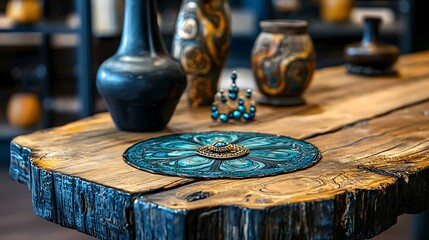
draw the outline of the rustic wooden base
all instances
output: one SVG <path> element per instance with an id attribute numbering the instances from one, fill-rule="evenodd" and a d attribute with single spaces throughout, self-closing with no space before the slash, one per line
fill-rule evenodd
<path id="1" fill-rule="evenodd" d="M 395 224 L 397 216 L 404 213 L 417 213 L 429 208 L 429 67 L 429 51 L 402 57 L 397 67 L 401 77 L 387 77 L 372 79 L 346 74 L 343 66 L 317 71 L 314 82 L 305 96 L 308 105 L 286 108 L 260 106 L 254 123 L 222 124 L 210 121 L 210 108 L 190 109 L 182 102 L 167 129 L 158 133 L 135 133 L 121 132 L 114 127 L 108 114 L 102 114 L 60 127 L 14 138 L 12 145 L 10 175 L 14 180 L 27 184 L 32 194 L 33 208 L 37 215 L 66 227 L 73 228 L 101 239 L 157 238 L 162 239 L 300 239 L 304 238 L 327 239 L 355 239 L 372 237 Z M 121 158 L 126 148 L 139 141 L 166 134 L 205 130 L 248 131 L 278 134 L 304 139 L 317 146 L 324 157 L 315 167 L 293 173 L 256 179 L 200 181 L 188 178 L 170 177 L 144 172 L 127 165 Z"/>
<path id="2" fill-rule="evenodd" d="M 374 77 L 381 76 L 386 76 L 391 75 L 389 76 L 394 76 L 398 75 L 398 71 L 397 70 L 393 68 L 383 69 L 378 69 L 367 66 L 362 66 L 350 64 L 346 64 L 346 68 L 347 70 L 350 74 L 354 74 L 368 76 Z"/>

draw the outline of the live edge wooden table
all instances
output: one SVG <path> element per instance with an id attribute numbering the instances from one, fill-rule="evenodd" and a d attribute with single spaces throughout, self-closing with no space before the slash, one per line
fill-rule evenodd
<path id="1" fill-rule="evenodd" d="M 239 123 L 223 124 L 210 121 L 210 108 L 190 109 L 182 102 L 167 128 L 163 132 L 149 133 L 137 133 L 121 132 L 115 128 L 108 114 L 104 113 L 63 126 L 15 138 L 11 145 L 10 177 L 26 185 L 31 192 L 33 207 L 36 214 L 48 220 L 102 239 L 333 239 L 369 238 L 383 231 L 396 223 L 397 216 L 406 213 L 418 213 L 429 208 L 429 51 L 402 56 L 397 66 L 400 76 L 372 78 L 346 74 L 342 66 L 319 70 L 305 96 L 307 105 L 283 108 L 259 106 L 256 119 L 252 124 Z M 166 134 L 213 130 L 261 132 L 284 135 L 306 140 L 318 147 L 323 157 L 318 164 L 305 170 L 269 177 L 234 180 L 199 180 L 153 174 L 130 167 L 122 159 L 123 152 L 136 142 Z"/>

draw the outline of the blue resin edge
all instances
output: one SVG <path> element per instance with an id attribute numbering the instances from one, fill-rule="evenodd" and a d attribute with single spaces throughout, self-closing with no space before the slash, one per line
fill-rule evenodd
<path id="1" fill-rule="evenodd" d="M 323 201 L 295 203 L 264 208 L 248 208 L 230 205 L 215 206 L 189 210 L 185 209 L 181 210 L 175 210 L 160 206 L 149 201 L 144 197 L 140 197 L 134 204 L 135 219 L 136 225 L 136 239 L 160 239 L 171 240 L 194 239 L 315 239 L 333 239 L 337 235 L 336 231 L 333 227 L 337 217 L 335 214 L 335 199 L 330 199 Z"/>
<path id="2" fill-rule="evenodd" d="M 11 141 L 10 148 L 10 161 L 9 174 L 11 179 L 18 182 L 25 184 L 26 186 L 30 188 L 31 180 L 30 167 L 31 163 L 30 156 L 31 151 L 28 148 L 22 147 L 15 143 Z"/>
<path id="3" fill-rule="evenodd" d="M 45 219 L 65 227 L 74 229 L 101 239 L 133 239 L 134 235 L 133 212 L 132 213 L 133 203 L 136 196 L 125 192 L 86 181 L 82 179 L 44 170 L 32 164 L 30 155 L 32 150 L 11 142 L 11 152 L 10 177 L 14 180 L 24 184 L 28 186 L 31 193 L 33 211 L 39 216 Z"/>

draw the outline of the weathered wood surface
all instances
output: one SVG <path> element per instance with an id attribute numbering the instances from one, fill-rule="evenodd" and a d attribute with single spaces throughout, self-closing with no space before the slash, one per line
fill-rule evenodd
<path id="1" fill-rule="evenodd" d="M 429 146 L 429 102 L 403 110 L 330 134 L 307 140 L 320 148 L 323 155 L 321 162 L 309 169 L 288 174 L 257 179 L 231 180 L 215 180 L 198 182 L 174 189 L 141 197 L 135 207 L 136 221 L 144 223 L 136 225 L 139 238 L 168 238 L 163 234 L 173 232 L 177 225 L 162 219 L 166 216 L 174 214 L 178 222 L 185 222 L 187 232 L 183 232 L 184 236 L 199 232 L 201 240 L 208 238 L 217 232 L 219 239 L 242 239 L 250 235 L 255 236 L 259 239 L 270 238 L 280 239 L 337 238 L 368 238 L 396 223 L 396 217 L 404 212 L 413 213 L 429 208 L 428 166 Z M 206 193 L 206 198 L 190 201 L 188 197 L 198 193 Z M 202 226 L 212 225 L 211 231 L 198 231 Z M 254 212 L 248 209 L 259 209 Z M 173 214 L 176 209 L 179 213 Z M 156 228 L 161 225 L 165 228 Z"/>
<path id="2" fill-rule="evenodd" d="M 208 108 L 194 110 L 181 104 L 167 129 L 158 133 L 135 133 L 121 132 L 115 129 L 108 114 L 102 114 L 57 128 L 18 137 L 12 142 L 11 178 L 29 185 L 36 214 L 49 220 L 100 238 L 234 238 L 254 239 L 263 238 L 282 239 L 294 237 L 321 238 L 355 238 L 370 237 L 395 224 L 397 216 L 405 212 L 415 213 L 429 208 L 429 187 L 428 160 L 429 150 L 429 51 L 402 57 L 398 65 L 401 77 L 370 78 L 346 75 L 343 67 L 328 68 L 317 72 L 313 83 L 305 96 L 308 104 L 300 107 L 280 108 L 259 106 L 255 123 L 247 124 L 236 123 L 224 125 L 210 121 Z M 226 130 L 274 133 L 309 140 L 322 151 L 323 160 L 312 168 L 294 173 L 258 179 L 201 181 L 152 174 L 132 168 L 122 161 L 122 153 L 133 143 L 153 137 L 173 133 L 206 130 Z M 188 197 L 200 194 L 206 196 L 196 201 L 187 201 Z"/>

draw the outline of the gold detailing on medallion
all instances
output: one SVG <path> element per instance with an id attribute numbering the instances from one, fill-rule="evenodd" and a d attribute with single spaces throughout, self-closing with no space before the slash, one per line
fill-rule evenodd
<path id="1" fill-rule="evenodd" d="M 211 144 L 200 147 L 196 150 L 199 155 L 203 156 L 208 158 L 219 159 L 223 160 L 236 158 L 244 156 L 250 153 L 249 149 L 243 146 L 237 144 L 233 144 L 220 140 L 218 140 Z"/>

